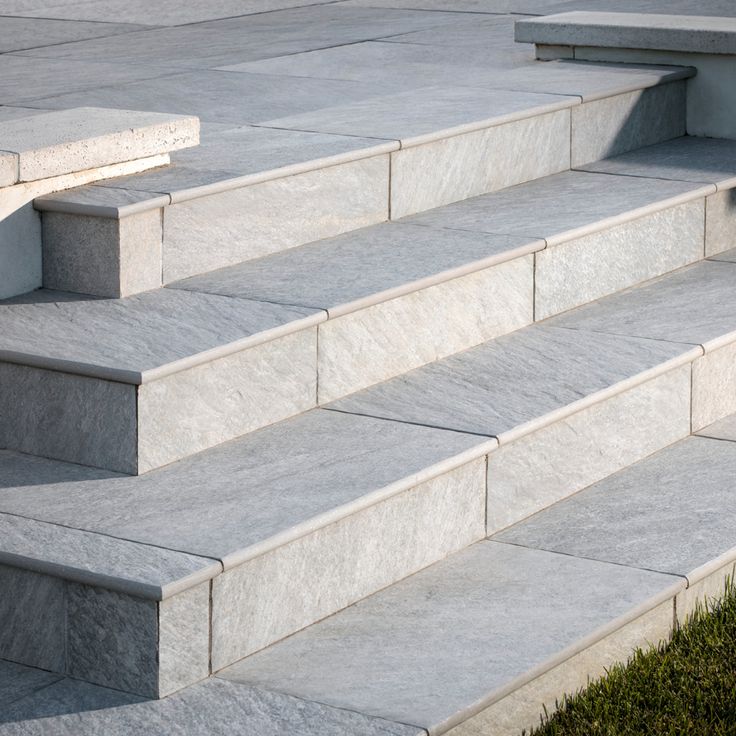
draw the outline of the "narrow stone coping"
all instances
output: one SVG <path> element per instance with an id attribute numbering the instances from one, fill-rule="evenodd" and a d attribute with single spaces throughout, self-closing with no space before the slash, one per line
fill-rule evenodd
<path id="1" fill-rule="evenodd" d="M 515 21 L 515 41 L 540 45 L 602 47 L 660 50 L 707 54 L 736 55 L 736 18 L 705 16 L 666 15 L 639 13 L 577 11 Z"/>
<path id="2" fill-rule="evenodd" d="M 736 564 L 736 547 L 732 547 L 721 555 L 709 561 L 689 572 L 686 576 L 689 587 L 717 572 L 727 566 Z"/>
<path id="3" fill-rule="evenodd" d="M 43 113 L 0 122 L 0 149 L 15 156 L 16 169 L 14 181 L 3 182 L 9 184 L 32 182 L 147 157 L 197 145 L 199 141 L 199 121 L 198 117 L 137 111 L 87 107 Z"/>

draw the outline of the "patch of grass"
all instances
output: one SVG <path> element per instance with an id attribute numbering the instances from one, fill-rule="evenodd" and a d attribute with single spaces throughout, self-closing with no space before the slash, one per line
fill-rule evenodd
<path id="1" fill-rule="evenodd" d="M 736 585 L 729 580 L 722 599 L 707 606 L 699 606 L 693 617 L 674 633 L 670 641 L 647 651 L 637 650 L 627 665 L 614 665 L 606 675 L 575 695 L 564 699 L 556 713 L 542 719 L 542 724 L 529 736 L 736 736 Z"/>

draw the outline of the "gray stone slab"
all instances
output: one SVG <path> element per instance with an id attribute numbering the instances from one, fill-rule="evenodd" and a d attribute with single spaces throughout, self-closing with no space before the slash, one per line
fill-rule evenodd
<path id="1" fill-rule="evenodd" d="M 510 682 L 554 658 L 615 619 L 661 601 L 678 580 L 669 576 L 483 541 L 221 672 L 219 676 L 248 685 L 257 682 L 262 686 L 347 709 L 425 727 L 432 733 L 440 733 L 484 704 Z"/>
<path id="2" fill-rule="evenodd" d="M 280 694 L 214 679 L 190 687 L 162 700 L 145 700 L 136 696 L 74 680 L 66 679 L 14 704 L 0 713 L 0 735 L 5 736 L 47 736 L 52 732 L 59 736 L 95 736 L 102 733 L 118 736 L 139 732 L 153 731 L 162 736 L 200 736 L 203 732 L 215 736 L 231 736 L 233 731 L 262 736 L 286 736 L 290 734 L 311 736 L 423 736 L 424 730 Z"/>
<path id="3" fill-rule="evenodd" d="M 142 29 L 141 25 L 115 22 L 100 23 L 77 21 L 72 22 L 47 18 L 33 18 L 11 17 L 5 16 L 0 27 L 0 53 L 31 49 L 87 39 L 110 37 L 124 34 Z M 126 17 L 119 15 L 115 20 L 119 20 Z"/>
<path id="4" fill-rule="evenodd" d="M 732 414 L 704 428 L 697 433 L 702 436 L 725 440 L 736 441 L 736 415 Z"/>
<path id="5" fill-rule="evenodd" d="M 22 107 L 0 106 L 0 122 L 21 118 L 30 117 L 34 115 L 38 115 L 43 114 L 48 111 L 31 108 Z"/>
<path id="6" fill-rule="evenodd" d="M 569 555 L 684 576 L 733 548 L 736 517 L 731 500 L 736 462 L 736 444 L 701 438 L 689 438 L 669 447 L 494 536 L 495 540 Z"/>
<path id="7" fill-rule="evenodd" d="M 717 54 L 736 54 L 736 19 L 691 16 L 636 14 L 577 11 L 539 19 L 520 20 L 516 26 L 516 38 L 522 42 L 555 45 L 670 50 L 685 52 Z"/>
<path id="8" fill-rule="evenodd" d="M 255 338 L 274 336 L 273 331 L 291 324 L 297 329 L 317 313 L 313 310 L 289 307 L 174 290 L 158 290 L 120 300 L 99 299 L 88 296 L 42 290 L 0 302 L 0 355 L 21 362 L 39 365 L 53 362 L 94 375 L 102 374 L 138 383 L 143 373 L 201 353 Z"/>
<path id="9" fill-rule="evenodd" d="M 133 595 L 159 600 L 217 574 L 221 568 L 218 562 L 154 546 L 137 544 L 110 536 L 90 533 L 7 514 L 0 514 L 0 562 L 54 575 L 70 580 L 105 587 Z"/>
<path id="10" fill-rule="evenodd" d="M 170 196 L 159 191 L 145 191 L 132 184 L 129 189 L 126 185 L 129 179 L 135 178 L 137 183 L 139 175 L 133 177 L 124 177 L 113 179 L 110 186 L 88 185 L 39 197 L 34 200 L 33 205 L 36 210 L 47 212 L 61 212 L 69 214 L 97 216 L 117 219 L 133 214 L 143 208 L 147 209 L 157 206 L 161 207 L 170 203 Z M 47 248 L 54 246 L 47 242 Z M 167 167 L 166 172 L 172 167 Z"/>
<path id="11" fill-rule="evenodd" d="M 521 184 L 511 188 L 466 200 L 407 218 L 408 223 L 489 233 L 522 235 L 547 239 L 551 245 L 603 229 L 624 215 L 632 217 L 644 214 L 666 202 L 704 189 L 688 183 L 591 174 L 584 172 L 569 171 Z"/>
<path id="12" fill-rule="evenodd" d="M 736 141 L 696 137 L 682 137 L 581 166 L 580 168 L 586 171 L 661 179 L 669 179 L 720 184 L 733 180 L 736 176 Z"/>
<path id="13" fill-rule="evenodd" d="M 225 560 L 227 564 L 243 560 L 280 534 L 282 541 L 318 518 L 330 518 L 336 509 L 352 507 L 367 495 L 380 494 L 386 487 L 412 487 L 421 473 L 481 444 L 477 437 L 317 410 L 265 429 L 170 466 L 138 477 L 115 477 L 90 468 L 80 468 L 13 453 L 4 454 L 0 506 L 3 511 L 168 548 Z"/>
<path id="14" fill-rule="evenodd" d="M 541 243 L 529 239 L 471 233 L 390 223 L 386 223 L 290 250 L 175 283 L 173 288 L 324 309 L 333 316 L 369 303 L 380 301 L 438 281 L 440 274 L 446 273 L 445 279 L 516 257 L 540 247 Z"/>
<path id="15" fill-rule="evenodd" d="M 33 668 L 0 659 L 0 705 L 4 711 L 10 704 L 46 687 L 62 678 L 62 676 L 38 669 Z"/>
<path id="16" fill-rule="evenodd" d="M 712 257 L 708 259 L 710 260 L 736 263 L 736 248 L 729 250 Z"/>
<path id="17" fill-rule="evenodd" d="M 501 90 L 486 90 L 470 87 L 453 86 L 449 87 L 433 87 L 386 95 L 339 106 L 335 105 L 310 113 L 267 120 L 266 124 L 275 127 L 398 140 L 406 144 L 415 144 L 440 137 L 439 132 L 474 124 L 475 129 L 567 108 L 578 103 L 577 99 L 531 93 L 517 93 Z"/>
<path id="18" fill-rule="evenodd" d="M 579 330 L 602 332 L 694 344 L 705 344 L 736 330 L 736 300 L 733 287 L 736 274 L 733 264 L 713 261 L 704 261 L 649 283 L 609 297 L 596 303 L 582 307 L 566 315 L 554 318 L 549 324 Z"/>
<path id="19" fill-rule="evenodd" d="M 532 326 L 401 376 L 330 404 L 331 409 L 492 436 L 502 435 L 521 425 L 537 420 L 568 405 L 656 366 L 687 351 L 689 347 L 655 341 L 616 339 L 591 332 L 567 331 L 540 326 Z"/>

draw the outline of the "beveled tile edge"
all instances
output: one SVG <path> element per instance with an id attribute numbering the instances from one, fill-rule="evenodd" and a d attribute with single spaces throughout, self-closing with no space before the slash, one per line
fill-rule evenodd
<path id="1" fill-rule="evenodd" d="M 731 189 L 736 188 L 736 176 L 717 181 L 716 183 L 717 191 L 723 191 Z"/>
<path id="2" fill-rule="evenodd" d="M 710 353 L 719 349 L 730 345 L 736 342 L 736 331 L 731 331 L 731 332 L 718 336 L 701 344 L 704 354 Z M 718 262 L 724 264 L 724 267 L 736 267 L 736 264 L 726 261 L 720 261 Z"/>
<path id="3" fill-rule="evenodd" d="M 726 551 L 717 557 L 692 570 L 685 575 L 687 582 L 687 587 L 690 587 L 713 574 L 722 568 L 732 563 L 736 562 L 736 546 Z"/>
<path id="4" fill-rule="evenodd" d="M 500 447 L 531 433 L 544 428 L 592 406 L 638 386 L 685 365 L 690 364 L 705 353 L 701 347 L 682 343 L 684 350 L 680 355 L 669 359 L 653 367 L 586 396 L 565 406 L 512 428 L 497 435 Z M 547 329 L 567 329 L 569 328 L 550 327 Z"/>
<path id="5" fill-rule="evenodd" d="M 0 362 L 12 363 L 18 365 L 93 378 L 127 384 L 138 385 L 142 384 L 142 374 L 138 371 L 113 368 L 75 361 L 48 357 L 19 351 L 0 350 Z"/>
<path id="6" fill-rule="evenodd" d="M 487 455 L 499 445 L 494 438 L 478 437 L 478 444 L 458 454 L 434 464 L 379 489 L 370 492 L 358 498 L 310 518 L 268 538 L 222 557 L 223 571 L 227 571 L 277 548 L 313 533 L 320 529 L 373 506 L 414 487 L 443 475 Z M 329 409 L 321 408 L 316 411 L 339 411 Z M 441 430 L 449 433 L 454 430 Z"/>
<path id="7" fill-rule="evenodd" d="M 580 95 L 583 103 L 592 102 L 650 88 L 677 81 L 694 77 L 697 73 L 696 67 L 672 66 L 667 71 L 664 67 L 658 66 L 653 66 L 651 72 L 661 71 L 663 76 L 656 80 L 641 80 L 636 82 L 632 81 L 627 83 L 623 83 L 619 86 L 609 88 L 605 91 L 595 92 Z"/>
<path id="8" fill-rule="evenodd" d="M 87 204 L 76 202 L 71 198 L 67 200 L 59 199 L 55 197 L 42 197 L 35 199 L 33 203 L 34 209 L 44 212 L 44 211 L 104 218 L 111 219 L 120 219 L 167 206 L 172 202 L 169 194 L 160 194 L 153 192 L 147 192 L 151 198 L 134 204 L 115 206 L 110 206 Z"/>
<path id="9" fill-rule="evenodd" d="M 457 726 L 491 706 L 524 685 L 541 676 L 619 630 L 632 623 L 661 604 L 672 602 L 674 623 L 674 602 L 677 595 L 687 588 L 687 580 L 681 576 L 659 573 L 652 573 L 659 576 L 672 578 L 672 583 L 656 594 L 642 601 L 623 614 L 596 629 L 541 663 L 536 665 L 486 696 L 456 713 L 444 722 L 429 729 L 429 733 L 433 736 L 441 734 Z M 505 544 L 507 543 L 485 540 L 479 544 Z M 547 554 L 561 554 L 554 552 L 547 552 Z M 596 563 L 610 565 L 613 563 Z"/>

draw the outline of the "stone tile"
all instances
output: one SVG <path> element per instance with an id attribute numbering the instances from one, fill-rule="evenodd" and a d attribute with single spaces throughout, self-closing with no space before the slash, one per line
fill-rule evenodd
<path id="1" fill-rule="evenodd" d="M 690 366 L 685 365 L 588 408 L 499 448 L 490 454 L 488 460 L 488 529 L 490 533 L 523 519 L 688 435 L 690 431 Z"/>
<path id="2" fill-rule="evenodd" d="M 325 403 L 520 328 L 533 322 L 534 263 L 532 254 L 457 278 L 329 320 L 319 327 L 318 373 L 319 377 L 318 402 Z"/>
<path id="3" fill-rule="evenodd" d="M 30 203 L 21 207 L 0 222 L 0 298 L 5 298 L 37 289 L 42 285 L 42 239 L 41 218 Z"/>
<path id="4" fill-rule="evenodd" d="M 573 404 L 685 353 L 689 347 L 653 340 L 649 341 L 539 326 L 532 326 L 422 368 L 333 403 L 329 407 L 342 411 L 374 416 L 490 436 L 509 435 Z"/>
<path id="5" fill-rule="evenodd" d="M 685 122 L 686 86 L 684 81 L 675 81 L 661 86 L 585 103 L 572 110 L 572 131 L 571 142 L 573 167 L 685 135 Z"/>
<path id="6" fill-rule="evenodd" d="M 726 440 L 736 441 L 736 414 L 731 414 L 718 421 L 699 430 L 697 433 L 702 436 Z"/>
<path id="7" fill-rule="evenodd" d="M 274 335 L 272 331 L 315 314 L 312 310 L 168 289 L 155 291 L 121 300 L 105 299 L 44 290 L 0 303 L 0 351 L 41 357 L 45 359 L 73 363 L 72 368 L 84 372 L 84 366 L 96 376 L 107 370 L 115 379 L 139 382 L 143 373 L 185 358 L 258 335 L 266 339 Z"/>
<path id="8" fill-rule="evenodd" d="M 32 181 L 163 153 L 199 144 L 199 121 L 193 118 L 129 110 L 84 107 L 77 109 L 58 111 L 0 122 L 0 137 L 4 149 L 17 153 L 19 157 L 19 181 Z"/>
<path id="9" fill-rule="evenodd" d="M 736 248 L 714 255 L 709 259 L 719 261 L 731 262 L 732 263 L 736 262 Z"/>
<path id="10" fill-rule="evenodd" d="M 391 218 L 395 219 L 421 211 L 559 172 L 569 167 L 569 111 L 563 110 L 479 130 L 403 149 L 392 154 L 391 183 Z"/>
<path id="11" fill-rule="evenodd" d="M 224 573 L 213 585 L 213 669 L 217 670 L 365 597 L 482 538 L 485 532 L 485 457 L 465 465 L 283 546 L 274 549 Z"/>
<path id="12" fill-rule="evenodd" d="M 736 411 L 736 341 L 707 353 L 693 363 L 692 416 L 693 431 L 699 430 Z"/>
<path id="13" fill-rule="evenodd" d="M 149 697 L 157 697 L 159 693 L 158 674 L 158 603 L 91 586 L 69 583 L 67 587 L 68 604 L 67 617 L 67 671 L 69 675 L 98 684 Z"/>
<path id="14" fill-rule="evenodd" d="M 0 53 L 31 49 L 87 39 L 111 37 L 141 30 L 141 26 L 130 23 L 106 22 L 105 24 L 79 21 L 73 22 L 48 18 L 34 18 L 12 17 L 3 9 L 5 15 L 0 32 Z M 120 14 L 115 20 L 121 20 Z"/>
<path id="15" fill-rule="evenodd" d="M 388 154 L 270 181 L 175 204 L 164 211 L 164 284 L 170 282 L 380 222 L 388 219 L 389 163 Z"/>
<path id="16" fill-rule="evenodd" d="M 9 186 L 16 183 L 18 179 L 18 158 L 17 154 L 8 152 L 0 152 L 0 186 L 3 187 Z"/>
<path id="17" fill-rule="evenodd" d="M 164 601 L 159 604 L 159 695 L 167 695 L 208 677 L 210 670 L 210 582 L 208 581 Z"/>
<path id="18" fill-rule="evenodd" d="M 705 261 L 685 268 L 676 273 L 610 297 L 600 302 L 582 307 L 568 315 L 555 318 L 552 325 L 579 330 L 588 330 L 694 344 L 706 344 L 736 329 L 736 303 L 733 296 L 733 264 Z"/>
<path id="19" fill-rule="evenodd" d="M 495 540 L 639 568 L 643 568 L 684 576 L 733 547 L 734 516 L 729 501 L 736 461 L 736 444 L 697 437 L 683 440 L 495 536 Z"/>
<path id="20" fill-rule="evenodd" d="M 706 192 L 704 188 L 683 182 L 674 182 L 618 176 L 608 176 L 572 171 L 566 171 L 486 195 L 463 201 L 411 217 L 407 222 L 411 223 L 479 232 L 510 234 L 547 239 L 552 245 L 597 231 L 616 223 L 623 216 L 643 215 L 669 200 L 673 203 L 691 193 Z"/>
<path id="21" fill-rule="evenodd" d="M 160 287 L 162 276 L 162 211 L 156 209 L 118 220 L 114 219 L 45 211 L 43 216 L 44 286 L 48 288 L 114 298 L 123 297 Z"/>
<path id="22" fill-rule="evenodd" d="M 686 622 L 688 618 L 692 616 L 698 606 L 706 606 L 712 608 L 714 604 L 724 597 L 727 581 L 732 581 L 736 576 L 736 566 L 732 559 L 730 562 L 715 570 L 708 575 L 692 583 L 677 596 L 677 618 L 681 624 Z"/>
<path id="23" fill-rule="evenodd" d="M 3 453 L 0 492 L 1 511 L 34 517 L 40 520 L 224 560 L 227 567 L 243 562 L 267 547 L 276 536 L 283 542 L 300 535 L 314 519 L 330 520 L 335 509 L 360 507 L 365 501 L 409 487 L 438 472 L 436 466 L 451 467 L 454 457 L 473 450 L 483 441 L 462 434 L 317 410 L 265 429 L 148 474 L 135 477 L 115 477 L 112 473 L 11 453 Z"/>
<path id="24" fill-rule="evenodd" d="M 703 254 L 703 235 L 706 218 L 703 198 L 652 213 L 631 221 L 540 251 L 536 256 L 535 281 L 535 319 L 540 320 L 648 280 L 700 260 Z"/>
<path id="25" fill-rule="evenodd" d="M 111 180 L 101 180 L 97 183 L 58 192 L 35 198 L 33 202 L 34 208 L 45 213 L 59 213 L 114 218 L 126 217 L 157 206 L 164 206 L 170 203 L 170 197 L 157 191 L 143 191 L 139 182 L 145 181 L 145 174 L 157 177 L 177 166 L 170 166 L 124 177 L 117 177 Z"/>
<path id="26" fill-rule="evenodd" d="M 136 386 L 121 383 L 9 363 L 0 363 L 0 385 L 13 387 L 12 391 L 0 391 L 0 447 L 83 464 L 99 466 L 126 473 L 136 472 L 137 462 L 135 442 L 136 430 Z M 58 332 L 59 339 L 65 336 L 63 332 Z"/>
<path id="27" fill-rule="evenodd" d="M 582 168 L 587 171 L 662 179 L 670 179 L 718 184 L 733 179 L 736 175 L 736 166 L 733 162 L 733 157 L 736 153 L 736 141 L 687 136 L 645 147 L 606 159 L 585 164 Z"/>
<path id="28" fill-rule="evenodd" d="M 196 557 L 154 546 L 142 545 L 105 535 L 96 534 L 7 514 L 0 514 L 1 544 L 0 559 L 9 564 L 83 583 L 94 584 L 141 597 L 158 600 L 200 580 L 205 580 L 220 572 L 220 564 L 209 559 Z"/>
<path id="29" fill-rule="evenodd" d="M 706 235 L 705 252 L 706 256 L 723 253 L 732 249 L 736 244 L 736 188 L 730 188 L 709 196 L 706 200 Z M 731 260 L 728 255 L 722 260 Z"/>
<path id="30" fill-rule="evenodd" d="M 479 707 L 506 684 L 546 661 L 552 666 L 556 655 L 579 641 L 617 618 L 654 605 L 673 592 L 674 577 L 483 541 L 225 670 L 219 676 L 246 684 L 258 681 L 261 686 L 344 708 L 416 725 L 441 733 L 452 724 L 459 711 Z"/>
<path id="31" fill-rule="evenodd" d="M 31 108 L 3 106 L 0 106 L 0 121 L 13 120 L 13 119 L 30 117 L 34 115 L 44 114 L 49 111 Z"/>
<path id="32" fill-rule="evenodd" d="M 0 587 L 4 592 L 0 599 L 0 657 L 35 667 L 56 672 L 64 672 L 66 661 L 65 632 L 66 608 L 64 582 L 60 579 L 26 570 L 0 565 Z"/>
<path id="33" fill-rule="evenodd" d="M 268 736 L 297 733 L 301 736 L 347 736 L 358 733 L 365 736 L 425 736 L 422 729 L 366 716 L 357 713 L 213 678 L 161 700 L 143 700 L 136 696 L 74 680 L 67 679 L 18 702 L 0 714 L 0 734 L 6 736 L 47 736 L 50 729 L 59 736 L 91 736 L 102 733 L 118 736 L 153 729 L 157 733 L 168 736 L 196 736 L 204 732 L 214 736 L 230 736 L 234 730 Z"/>
<path id="34" fill-rule="evenodd" d="M 317 402 L 317 329 L 309 328 L 196 366 L 142 385 L 138 388 L 137 423 L 138 472 L 143 473 L 315 407 Z"/>
<path id="35" fill-rule="evenodd" d="M 321 308 L 333 316 L 363 304 L 413 289 L 412 285 L 430 284 L 441 274 L 456 275 L 524 255 L 541 246 L 540 242 L 525 237 L 494 236 L 435 228 L 420 228 L 399 223 L 384 223 L 219 270 L 174 283 L 171 287 L 235 297 Z"/>
<path id="36" fill-rule="evenodd" d="M 28 696 L 37 691 L 42 689 L 59 680 L 61 676 L 42 670 L 28 667 L 0 659 L 0 704 L 4 710 L 14 702 Z"/>
<path id="37" fill-rule="evenodd" d="M 335 105 L 304 114 L 268 120 L 266 124 L 274 127 L 397 140 L 413 145 L 423 141 L 425 136 L 439 136 L 438 131 L 446 131 L 477 123 L 476 129 L 556 111 L 575 105 L 578 100 L 531 93 L 516 93 L 500 90 L 485 90 L 473 87 L 455 86 L 449 87 L 433 87 L 380 96 L 341 105 Z"/>

